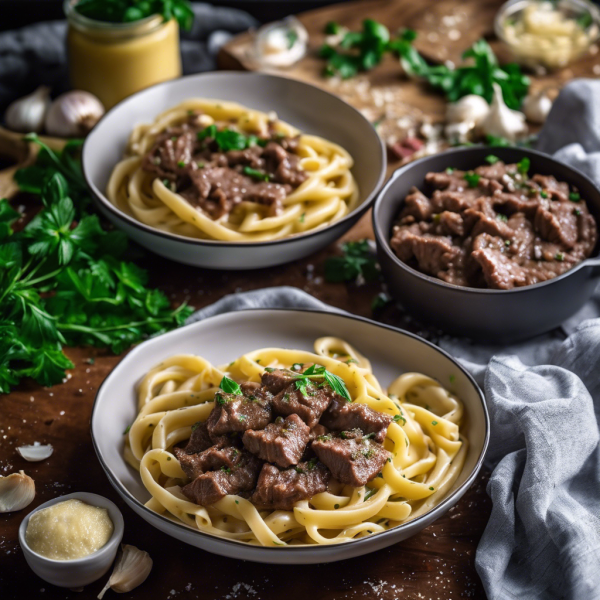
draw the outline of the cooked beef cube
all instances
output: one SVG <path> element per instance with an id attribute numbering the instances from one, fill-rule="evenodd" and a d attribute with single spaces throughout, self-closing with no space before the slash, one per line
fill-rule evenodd
<path id="1" fill-rule="evenodd" d="M 432 196 L 432 201 L 435 212 L 449 211 L 452 212 L 461 212 L 469 207 L 469 199 L 466 197 L 464 192 L 452 191 L 444 191 L 436 190 Z"/>
<path id="2" fill-rule="evenodd" d="M 261 376 L 262 383 L 271 394 L 276 395 L 282 390 L 287 387 L 297 379 L 297 373 L 284 369 L 268 369 Z"/>
<path id="3" fill-rule="evenodd" d="M 577 240 L 578 236 L 577 217 L 573 211 L 573 203 L 560 203 L 554 202 L 546 209 L 539 205 L 534 220 L 534 228 L 540 235 L 542 239 L 553 243 L 560 244 L 569 249 L 573 248 Z"/>
<path id="4" fill-rule="evenodd" d="M 318 437 L 324 435 L 325 435 L 330 432 L 329 431 L 327 427 L 320 423 L 316 424 L 311 430 L 310 428 L 309 440 L 312 441 Z"/>
<path id="5" fill-rule="evenodd" d="M 290 385 L 277 394 L 273 400 L 273 409 L 276 414 L 287 416 L 295 413 L 307 424 L 309 428 L 313 428 L 319 421 L 320 417 L 327 408 L 332 400 L 336 395 L 328 385 L 319 388 L 319 383 L 308 382 L 306 390 L 306 397 L 300 389 L 297 389 L 295 384 Z"/>
<path id="6" fill-rule="evenodd" d="M 431 202 L 422 192 L 415 187 L 410 189 L 410 194 L 405 198 L 404 207 L 401 213 L 401 218 L 408 216 L 412 216 L 421 221 L 427 219 L 432 215 L 433 209 Z"/>
<path id="7" fill-rule="evenodd" d="M 183 494 L 197 504 L 204 506 L 213 504 L 227 495 L 250 491 L 255 487 L 262 464 L 262 461 L 250 453 L 243 451 L 239 462 L 232 468 L 223 467 L 219 470 L 206 472 L 196 477 L 193 481 L 182 488 Z"/>
<path id="8" fill-rule="evenodd" d="M 484 248 L 477 249 L 472 252 L 471 256 L 481 267 L 486 282 L 488 287 L 494 289 L 511 289 L 529 284 L 528 283 L 526 273 L 516 262 L 512 261 L 508 255 L 498 248 L 489 246 Z M 481 234 L 477 239 L 482 238 L 488 234 Z M 476 240 L 474 248 L 478 245 Z"/>
<path id="9" fill-rule="evenodd" d="M 491 165 L 484 165 L 479 167 L 475 169 L 475 173 L 476 173 L 489 180 L 500 181 L 504 175 L 508 173 L 506 165 L 501 161 L 499 161 Z"/>
<path id="10" fill-rule="evenodd" d="M 276 466 L 265 463 L 260 473 L 256 489 L 251 498 L 251 502 L 262 508 L 266 508 L 278 510 L 292 510 L 296 502 L 311 498 L 315 495 L 326 491 L 330 477 L 330 471 L 322 464 L 313 459 L 312 461 L 303 462 L 294 467 L 284 470 L 279 470 Z"/>
<path id="11" fill-rule="evenodd" d="M 365 434 L 374 434 L 373 439 L 381 444 L 386 437 L 388 426 L 392 421 L 392 417 L 376 411 L 364 404 L 349 402 L 343 399 L 335 398 L 321 418 L 321 423 L 332 430 L 343 431 L 359 429 Z"/>
<path id="12" fill-rule="evenodd" d="M 552 176 L 547 176 L 536 174 L 531 179 L 538 184 L 552 196 L 562 201 L 568 201 L 569 191 L 569 187 L 567 183 L 563 182 L 559 182 Z"/>
<path id="13" fill-rule="evenodd" d="M 295 154 L 289 153 L 281 144 L 271 141 L 264 148 L 263 155 L 265 159 L 267 172 L 274 174 L 277 182 L 297 187 L 307 179 L 308 175 L 305 171 L 300 168 L 300 157 Z"/>
<path id="14" fill-rule="evenodd" d="M 251 452 L 257 455 L 262 459 L 278 465 L 283 468 L 298 464 L 309 440 L 310 429 L 297 414 L 291 414 L 285 419 L 278 417 L 275 422 L 270 424 L 264 430 L 248 430 L 244 433 L 243 440 L 244 446 Z"/>
<path id="15" fill-rule="evenodd" d="M 215 396 L 215 405 L 207 420 L 207 427 L 210 437 L 217 436 L 232 432 L 242 432 L 248 429 L 263 429 L 272 419 L 272 411 L 270 402 L 261 395 L 254 395 L 255 391 L 248 396 L 229 394 L 219 391 Z"/>
<path id="16" fill-rule="evenodd" d="M 438 220 L 442 235 L 460 236 L 464 235 L 464 220 L 461 214 L 455 212 L 443 211 L 434 217 L 434 220 Z"/>
<path id="17" fill-rule="evenodd" d="M 452 240 L 448 237 L 435 236 L 427 234 L 421 235 L 416 235 L 406 230 L 400 229 L 395 231 L 394 236 L 391 241 L 391 246 L 401 260 L 407 262 L 413 257 L 416 259 L 420 269 L 429 274 L 436 275 L 441 271 L 447 270 L 451 263 L 459 257 L 461 250 L 452 244 Z"/>
<path id="18" fill-rule="evenodd" d="M 223 468 L 232 468 L 239 463 L 242 458 L 242 451 L 234 446 L 228 446 L 226 447 L 215 445 L 201 452 L 194 454 L 190 454 L 179 448 L 173 448 L 174 453 L 186 475 L 192 480 L 207 471 L 217 470 Z"/>
<path id="19" fill-rule="evenodd" d="M 472 208 L 467 210 L 463 213 L 465 217 L 466 230 L 471 232 L 471 236 L 475 237 L 483 233 L 508 239 L 512 236 L 513 230 L 497 215 L 490 216 Z"/>
<path id="20" fill-rule="evenodd" d="M 525 198 L 513 193 L 501 193 L 494 195 L 493 200 L 494 207 L 497 211 L 501 207 L 501 212 L 511 214 L 518 212 L 522 212 L 532 219 L 535 214 L 539 205 L 539 200 Z"/>
<path id="21" fill-rule="evenodd" d="M 344 484 L 359 487 L 364 485 L 376 477 L 383 467 L 390 455 L 388 451 L 384 449 L 382 445 L 364 435 L 358 429 L 350 432 L 341 432 L 338 437 L 330 434 L 318 438 L 312 442 L 312 448 L 318 457 L 329 469 L 335 479 Z"/>
<path id="22" fill-rule="evenodd" d="M 185 452 L 188 454 L 194 454 L 207 449 L 214 445 L 215 442 L 211 440 L 208 431 L 206 422 L 198 422 L 192 426 L 192 431 L 191 436 L 185 448 Z"/>
<path id="23" fill-rule="evenodd" d="M 446 173 L 435 173 L 431 172 L 426 174 L 425 181 L 429 184 L 438 189 L 453 191 L 465 187 L 465 183 L 462 179 L 464 172 L 458 171 L 452 174 Z"/>

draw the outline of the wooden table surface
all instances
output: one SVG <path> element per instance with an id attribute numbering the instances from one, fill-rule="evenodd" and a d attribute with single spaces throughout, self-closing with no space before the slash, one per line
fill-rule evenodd
<path id="1" fill-rule="evenodd" d="M 328 600 L 369 598 L 385 600 L 451 600 L 461 598 L 486 598 L 474 567 L 475 552 L 492 507 L 485 490 L 488 475 L 483 473 L 455 508 L 419 534 L 399 544 L 367 556 L 338 563 L 300 567 L 263 565 L 220 557 L 186 545 L 151 527 L 131 511 L 112 488 L 93 452 L 88 425 L 97 388 L 120 358 L 92 348 L 66 349 L 75 366 L 63 384 L 47 389 L 28 381 L 9 395 L 0 396 L 0 476 L 22 469 L 36 480 L 36 499 L 25 511 L 0 516 L 0 600 L 47 598 L 95 598 L 108 576 L 78 592 L 57 588 L 42 581 L 29 570 L 17 540 L 18 527 L 26 513 L 47 500 L 74 491 L 88 491 L 107 496 L 119 506 L 125 518 L 124 542 L 150 552 L 155 564 L 147 582 L 123 598 L 151 600 L 174 598 L 199 598 L 203 600 L 280 600 L 283 594 L 287 600 Z M 302 261 L 258 272 L 214 272 L 176 264 L 133 247 L 136 261 L 151 272 L 151 284 L 165 291 L 176 304 L 184 300 L 200 309 L 227 294 L 277 285 L 293 285 L 332 305 L 371 318 L 371 303 L 382 284 L 329 284 L 323 281 L 323 262 L 337 249 L 334 245 Z M 311 50 L 321 45 L 323 24 L 332 19 L 355 29 L 366 16 L 381 20 L 392 29 L 409 26 L 420 32 L 417 46 L 429 59 L 455 59 L 477 38 L 491 34 L 493 16 L 501 2 L 492 0 L 363 0 L 351 4 L 324 8 L 299 16 L 311 34 Z M 439 96 L 427 92 L 420 83 L 402 81 L 405 100 L 431 116 L 441 117 L 445 105 Z M 246 55 L 250 37 L 243 34 L 228 44 L 219 57 L 222 68 L 251 68 Z M 414 322 L 396 306 L 390 306 L 376 317 L 387 323 L 420 333 L 435 342 L 437 333 Z M 592 55 L 572 67 L 536 81 L 534 86 L 560 85 L 574 76 L 592 75 L 596 60 Z M 53 444 L 54 454 L 43 463 L 27 463 L 18 454 L 15 447 L 36 441 Z M 323 64 L 311 54 L 287 75 L 327 85 L 318 75 Z M 389 59 L 369 76 L 374 85 L 400 84 L 397 62 Z M 457 9 L 465 13 L 459 41 L 448 39 L 450 28 L 442 24 L 442 17 Z M 369 214 L 346 237 L 353 240 L 372 236 Z M 13 188 L 7 179 L 0 181 L 0 194 L 12 194 Z M 0 139 L 0 155 L 5 145 L 13 142 Z M 429 34 L 433 31 L 438 37 L 434 44 Z"/>

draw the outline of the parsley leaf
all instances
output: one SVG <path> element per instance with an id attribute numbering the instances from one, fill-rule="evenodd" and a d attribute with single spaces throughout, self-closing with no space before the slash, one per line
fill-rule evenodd
<path id="1" fill-rule="evenodd" d="M 238 395 L 242 395 L 242 391 L 240 386 L 233 380 L 225 376 L 224 376 L 220 382 L 219 387 L 226 393 Z"/>
<path id="2" fill-rule="evenodd" d="M 473 172 L 467 172 L 463 177 L 465 181 L 467 181 L 469 187 L 472 188 L 476 188 L 478 185 L 479 181 L 481 177 L 480 175 Z"/>
<path id="3" fill-rule="evenodd" d="M 270 175 L 260 170 L 254 169 L 248 166 L 244 166 L 242 173 L 254 179 L 267 182 L 270 181 Z"/>
<path id="4" fill-rule="evenodd" d="M 379 276 L 379 268 L 374 251 L 368 239 L 358 241 L 342 243 L 342 248 L 343 256 L 334 256 L 326 259 L 324 268 L 326 281 L 333 283 L 345 282 L 354 280 L 361 274 L 366 281 L 375 281 Z"/>

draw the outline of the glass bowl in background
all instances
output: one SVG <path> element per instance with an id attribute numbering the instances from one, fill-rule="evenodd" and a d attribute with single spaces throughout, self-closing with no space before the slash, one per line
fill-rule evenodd
<path id="1" fill-rule="evenodd" d="M 561 0 L 557 1 L 529 0 L 509 0 L 500 9 L 495 19 L 494 27 L 496 35 L 509 49 L 515 61 L 535 71 L 560 69 L 584 55 L 599 38 L 600 30 L 600 10 L 588 0 Z"/>

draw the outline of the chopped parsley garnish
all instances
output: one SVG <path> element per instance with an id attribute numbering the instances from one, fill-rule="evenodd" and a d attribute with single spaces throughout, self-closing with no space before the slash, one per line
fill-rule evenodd
<path id="1" fill-rule="evenodd" d="M 244 174 L 254 179 L 267 182 L 270 181 L 270 175 L 260 170 L 254 169 L 248 166 L 244 166 L 243 170 L 243 174 Z"/>
<path id="2" fill-rule="evenodd" d="M 299 222 L 302 223 L 304 223 L 306 214 L 305 211 L 299 218 Z"/>
<path id="3" fill-rule="evenodd" d="M 333 256 L 326 259 L 324 269 L 326 282 L 336 283 L 351 281 L 355 280 L 361 274 L 366 281 L 375 281 L 379 276 L 379 269 L 375 254 L 368 239 L 357 241 L 344 243 L 341 247 L 343 254 L 342 256 Z"/>
<path id="4" fill-rule="evenodd" d="M 429 487 L 429 490 L 434 491 L 434 487 Z"/>
<path id="5" fill-rule="evenodd" d="M 191 428 L 191 430 L 192 432 L 196 430 L 201 424 L 200 420 L 199 422 L 194 423 Z"/>
<path id="6" fill-rule="evenodd" d="M 530 166 L 530 159 L 527 157 L 523 157 L 517 164 L 517 168 L 519 173 L 526 175 L 528 173 Z"/>
<path id="7" fill-rule="evenodd" d="M 555 259 L 559 262 L 563 262 L 564 258 L 564 254 L 560 252 L 555 255 Z"/>
<path id="8" fill-rule="evenodd" d="M 446 173 L 449 174 L 450 174 L 454 173 L 455 169 L 451 167 L 447 167 L 445 170 Z"/>
<path id="9" fill-rule="evenodd" d="M 449 377 L 449 379 L 450 383 L 454 383 L 456 378 L 455 375 L 451 374 Z"/>
<path id="10" fill-rule="evenodd" d="M 241 414 L 238 416 L 238 420 L 242 422 L 246 421 L 247 420 L 247 416 L 243 414 Z"/>
<path id="11" fill-rule="evenodd" d="M 298 39 L 298 34 L 295 30 L 291 29 L 287 31 L 285 35 L 287 40 L 288 45 L 288 49 L 291 49 L 294 45 Z"/>
<path id="12" fill-rule="evenodd" d="M 125 434 L 129 433 L 130 429 L 131 429 L 131 425 L 130 425 L 124 430 L 123 435 L 127 435 Z"/>
<path id="13" fill-rule="evenodd" d="M 186 165 L 185 161 L 179 161 L 178 160 L 177 165 L 179 168 L 184 168 Z"/>
<path id="14" fill-rule="evenodd" d="M 234 503 L 239 504 L 239 501 L 237 500 L 234 501 L 236 502 Z"/>
<path id="15" fill-rule="evenodd" d="M 371 309 L 374 314 L 381 310 L 387 306 L 391 303 L 391 298 L 386 292 L 381 292 L 375 296 L 371 304 Z"/>
<path id="16" fill-rule="evenodd" d="M 500 136 L 486 135 L 486 145 L 494 147 L 508 147 L 513 145 L 511 141 L 504 137 Z M 517 106 L 513 108 L 518 108 Z"/>
<path id="17" fill-rule="evenodd" d="M 197 167 L 201 169 L 202 168 L 204 168 L 205 164 L 204 162 L 198 162 L 197 165 Z"/>
<path id="18" fill-rule="evenodd" d="M 296 472 L 300 474 L 304 474 L 306 472 L 303 469 L 297 466 L 294 467 L 294 468 Z"/>
<path id="19" fill-rule="evenodd" d="M 402 421 L 402 425 L 406 425 L 406 420 L 402 415 L 398 414 L 396 414 L 395 416 L 394 414 L 393 421 L 396 423 L 400 423 L 398 422 Z"/>
<path id="20" fill-rule="evenodd" d="M 350 364 L 355 363 L 353 364 L 358 364 L 358 361 L 356 359 L 352 358 L 349 359 L 345 361 L 344 362 L 349 365 Z"/>
<path id="21" fill-rule="evenodd" d="M 307 397 L 307 388 L 313 380 L 324 380 L 323 383 L 327 383 L 333 391 L 347 400 L 351 401 L 350 395 L 343 380 L 338 376 L 326 370 L 324 366 L 314 364 L 302 373 L 295 373 L 295 387 L 300 391 L 303 396 Z"/>
<path id="22" fill-rule="evenodd" d="M 581 199 L 581 197 L 579 193 L 577 192 L 571 192 L 569 195 L 569 200 L 573 202 L 579 202 Z"/>
<path id="23" fill-rule="evenodd" d="M 285 543 L 276 541 L 273 541 L 273 544 L 282 546 L 286 544 Z"/>
<path id="24" fill-rule="evenodd" d="M 337 35 L 341 30 L 341 26 L 338 22 L 331 21 L 326 24 L 326 25 L 324 29 L 324 33 L 327 35 Z"/>
<path id="25" fill-rule="evenodd" d="M 340 505 L 338 504 L 334 504 L 334 509 L 339 509 L 340 507 Z"/>
<path id="26" fill-rule="evenodd" d="M 580 216 L 582 213 L 580 209 L 574 209 L 573 214 L 576 216 Z"/>
<path id="27" fill-rule="evenodd" d="M 233 380 L 225 376 L 224 376 L 220 382 L 219 387 L 226 393 L 238 395 L 242 395 L 242 391 L 240 386 Z"/>
<path id="28" fill-rule="evenodd" d="M 437 421 L 433 421 L 430 423 L 434 426 L 435 426 L 439 423 Z"/>
<path id="29" fill-rule="evenodd" d="M 576 20 L 577 24 L 583 29 L 587 29 L 593 22 L 593 19 L 589 11 L 588 11 L 579 16 Z"/>
<path id="30" fill-rule="evenodd" d="M 506 247 L 509 247 L 511 244 L 511 240 L 507 239 L 504 243 Z"/>
<path id="31" fill-rule="evenodd" d="M 365 494 L 364 499 L 365 502 L 373 496 L 373 495 L 377 493 L 377 488 L 368 488 Z"/>
<path id="32" fill-rule="evenodd" d="M 492 165 L 496 164 L 500 160 L 497 156 L 493 155 L 488 155 L 485 159 L 485 160 L 488 164 Z"/>
<path id="33" fill-rule="evenodd" d="M 226 152 L 230 150 L 243 150 L 255 145 L 266 145 L 268 140 L 261 139 L 254 135 L 246 135 L 229 128 L 218 130 L 215 124 L 211 124 L 197 134 L 198 140 L 202 141 L 206 139 L 212 139 L 222 151 Z"/>
<path id="34" fill-rule="evenodd" d="M 508 217 L 506 215 L 502 214 L 497 214 L 497 219 L 501 221 L 506 222 L 508 221 Z"/>
<path id="35" fill-rule="evenodd" d="M 464 177 L 463 177 L 465 181 L 467 181 L 469 187 L 472 188 L 476 188 L 478 185 L 481 176 L 471 171 L 472 172 L 469 172 L 465 173 Z"/>
<path id="36" fill-rule="evenodd" d="M 218 405 L 225 405 L 227 401 L 226 400 L 220 393 L 217 393 L 215 396 L 215 400 Z"/>
<path id="37" fill-rule="evenodd" d="M 540 196 L 545 199 L 549 198 L 548 197 L 548 195 L 546 191 L 542 190 L 540 193 Z"/>

